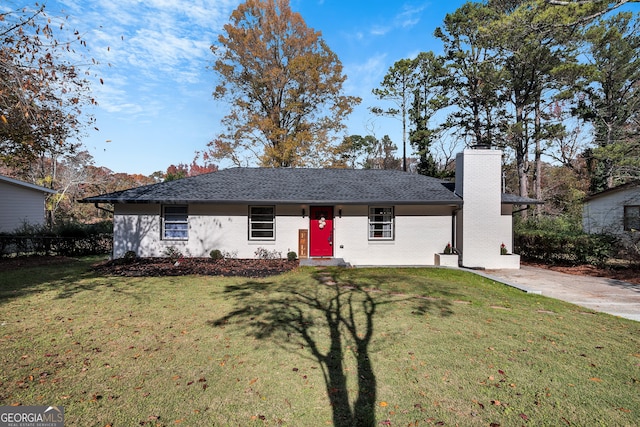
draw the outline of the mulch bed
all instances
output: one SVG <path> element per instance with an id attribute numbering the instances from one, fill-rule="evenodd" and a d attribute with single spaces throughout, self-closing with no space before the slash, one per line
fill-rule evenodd
<path id="1" fill-rule="evenodd" d="M 214 260 L 210 258 L 184 258 L 176 265 L 167 258 L 140 258 L 130 261 L 119 259 L 102 262 L 93 266 L 94 270 L 105 275 L 111 275 L 137 277 L 195 275 L 235 276 L 248 277 L 267 277 L 295 269 L 299 265 L 298 261 L 253 259 L 232 259 Z M 522 265 L 544 268 L 569 274 L 610 278 L 640 285 L 640 264 L 622 267 L 599 268 L 591 265 L 569 266 L 549 265 L 522 261 Z M 0 270 L 9 270 L 47 265 L 66 264 L 76 262 L 73 258 L 57 256 L 27 256 L 29 257 L 0 258 Z"/>
<path id="2" fill-rule="evenodd" d="M 254 277 L 266 277 L 283 273 L 295 269 L 299 265 L 298 261 L 291 261 L 280 259 L 228 259 L 216 260 L 209 258 L 184 258 L 174 263 L 166 258 L 138 258 L 134 260 L 127 260 L 119 259 L 108 261 L 94 265 L 94 270 L 106 275 L 137 277 L 196 275 Z"/>

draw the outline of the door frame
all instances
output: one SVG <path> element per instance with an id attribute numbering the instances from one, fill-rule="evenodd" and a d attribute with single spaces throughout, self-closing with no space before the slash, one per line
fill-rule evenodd
<path id="1" fill-rule="evenodd" d="M 309 210 L 309 257 L 328 257 L 333 258 L 335 252 L 333 244 L 335 237 L 335 228 L 334 224 L 335 218 L 334 205 L 310 205 Z M 330 228 L 322 232 L 318 231 L 318 226 L 314 217 L 315 213 L 321 210 L 325 210 L 330 218 L 327 218 Z M 317 239 L 327 239 L 328 238 L 329 244 L 323 248 L 328 250 L 318 255 L 315 247 L 314 249 L 314 242 Z"/>

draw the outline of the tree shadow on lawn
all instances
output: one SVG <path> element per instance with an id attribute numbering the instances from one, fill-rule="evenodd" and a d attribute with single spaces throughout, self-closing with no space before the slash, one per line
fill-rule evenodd
<path id="1" fill-rule="evenodd" d="M 313 276 L 316 282 L 314 286 L 292 281 L 277 285 L 252 281 L 237 285 L 226 286 L 224 293 L 235 301 L 237 309 L 218 319 L 207 322 L 212 326 L 226 325 L 232 322 L 245 328 L 258 339 L 274 339 L 278 345 L 290 351 L 303 349 L 308 350 L 321 367 L 329 400 L 332 408 L 333 424 L 338 427 L 375 425 L 376 392 L 377 384 L 369 353 L 370 344 L 374 338 L 374 320 L 381 307 L 385 305 L 407 302 L 412 314 L 419 315 L 432 312 L 445 316 L 452 316 L 451 302 L 446 299 L 412 295 L 392 294 L 380 290 L 380 286 L 372 285 L 376 280 L 381 286 L 380 277 L 367 277 L 367 287 L 351 282 L 341 282 L 339 270 L 317 270 Z M 345 368 L 345 357 L 353 353 L 357 368 L 357 394 L 352 407 L 347 386 L 347 372 Z M 317 340 L 324 335 L 330 337 L 328 346 Z M 354 343 L 349 347 L 345 343 Z"/>
<path id="2" fill-rule="evenodd" d="M 62 258 L 60 262 L 42 266 L 36 265 L 27 269 L 16 268 L 5 271 L 0 270 L 0 305 L 7 302 L 38 293 L 52 291 L 56 292 L 55 299 L 68 299 L 86 291 L 98 292 L 107 290 L 116 293 L 126 293 L 130 297 L 141 299 L 137 293 L 128 293 L 120 286 L 116 286 L 110 278 L 96 273 L 93 268 L 96 260 Z M 129 288 L 135 288 L 136 281 L 146 280 L 144 278 L 129 278 Z"/>

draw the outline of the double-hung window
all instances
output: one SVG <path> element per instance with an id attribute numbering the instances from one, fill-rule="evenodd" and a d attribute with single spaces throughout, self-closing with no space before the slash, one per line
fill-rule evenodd
<path id="1" fill-rule="evenodd" d="M 249 211 L 249 240 L 275 240 L 275 206 L 250 206 Z"/>
<path id="2" fill-rule="evenodd" d="M 394 211 L 393 207 L 385 206 L 387 207 L 369 207 L 369 240 L 394 240 Z"/>
<path id="3" fill-rule="evenodd" d="M 162 238 L 165 240 L 188 240 L 188 210 L 187 206 L 179 205 L 165 205 L 163 209 Z"/>
<path id="4" fill-rule="evenodd" d="M 640 205 L 632 205 L 628 206 L 624 206 L 624 231 L 640 230 Z"/>

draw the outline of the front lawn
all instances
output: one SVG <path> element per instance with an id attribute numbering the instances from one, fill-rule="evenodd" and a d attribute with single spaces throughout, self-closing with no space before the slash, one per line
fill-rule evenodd
<path id="1" fill-rule="evenodd" d="M 262 279 L 203 276 L 149 277 L 103 277 L 89 268 L 94 259 L 0 271 L 0 405 L 62 405 L 67 426 L 260 426 L 265 425 L 320 426 L 531 425 L 635 425 L 640 417 L 640 323 L 593 312 L 577 306 L 522 292 L 466 272 L 440 269 L 302 269 Z"/>

